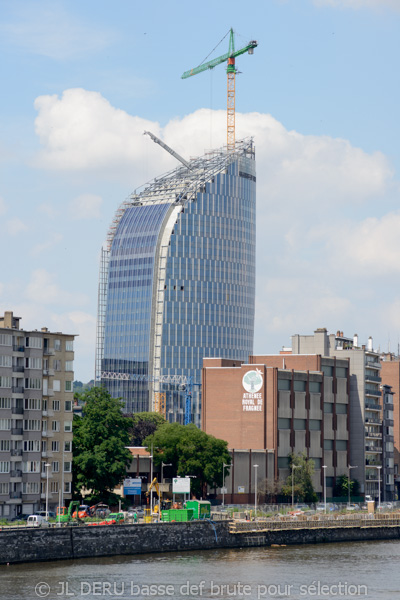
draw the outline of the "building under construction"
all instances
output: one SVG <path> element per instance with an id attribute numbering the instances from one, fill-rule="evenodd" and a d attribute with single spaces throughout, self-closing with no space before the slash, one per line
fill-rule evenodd
<path id="1" fill-rule="evenodd" d="M 126 412 L 158 410 L 170 421 L 201 423 L 201 370 L 204 357 L 220 357 L 244 361 L 253 350 L 255 287 L 255 221 L 256 199 L 255 154 L 253 140 L 236 142 L 233 152 L 222 149 L 187 162 L 136 192 L 118 208 L 102 249 L 99 286 L 96 360 L 96 382 L 105 386 L 113 397 L 124 398 Z"/>

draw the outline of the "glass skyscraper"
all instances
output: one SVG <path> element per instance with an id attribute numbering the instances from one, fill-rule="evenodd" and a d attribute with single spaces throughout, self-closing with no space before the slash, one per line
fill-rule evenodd
<path id="1" fill-rule="evenodd" d="M 201 371 L 203 357 L 221 357 L 246 361 L 253 350 L 255 287 L 255 221 L 256 197 L 255 152 L 252 140 L 237 142 L 235 152 L 215 151 L 190 162 L 190 168 L 178 167 L 135 193 L 119 207 L 102 248 L 99 285 L 96 361 L 96 383 L 104 385 L 114 397 L 124 398 L 126 413 L 159 409 L 171 421 L 183 422 L 185 410 L 185 387 L 192 382 L 191 415 L 190 420 L 200 426 L 201 394 Z"/>

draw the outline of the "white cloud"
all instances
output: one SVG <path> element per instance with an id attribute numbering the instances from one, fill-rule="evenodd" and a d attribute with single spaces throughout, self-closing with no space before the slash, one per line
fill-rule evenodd
<path id="1" fill-rule="evenodd" d="M 36 304 L 67 306 L 75 306 L 87 303 L 88 299 L 84 294 L 72 292 L 68 292 L 62 289 L 55 281 L 55 276 L 44 269 L 37 269 L 32 272 L 31 279 L 24 292 L 25 297 Z"/>
<path id="2" fill-rule="evenodd" d="M 313 3 L 317 6 L 328 6 L 336 8 L 340 8 L 361 9 L 368 8 L 379 9 L 388 8 L 396 10 L 400 10 L 399 0 L 313 0 Z"/>
<path id="3" fill-rule="evenodd" d="M 103 200 L 100 196 L 93 194 L 82 194 L 70 201 L 69 208 L 72 219 L 76 220 L 89 219 L 97 219 L 101 218 L 101 208 Z"/>
<path id="4" fill-rule="evenodd" d="M 28 228 L 26 224 L 21 220 L 18 218 L 14 218 L 6 222 L 6 224 L 7 230 L 10 235 L 17 235 L 23 231 L 26 231 Z"/>
<path id="5" fill-rule="evenodd" d="M 56 233 L 49 233 L 44 239 L 44 241 L 33 246 L 31 250 L 31 255 L 35 257 L 39 256 L 39 255 L 48 250 L 49 250 L 61 242 L 63 238 L 62 234 Z"/>
<path id="6" fill-rule="evenodd" d="M 15 18 L 13 22 L 3 23 L 0 28 L 4 36 L 7 36 L 10 42 L 33 53 L 59 60 L 74 59 L 96 52 L 108 46 L 113 40 L 115 36 L 111 31 L 97 27 L 91 23 L 84 23 L 67 12 L 58 2 L 44 2 L 24 3 L 22 7 L 15 8 Z"/>

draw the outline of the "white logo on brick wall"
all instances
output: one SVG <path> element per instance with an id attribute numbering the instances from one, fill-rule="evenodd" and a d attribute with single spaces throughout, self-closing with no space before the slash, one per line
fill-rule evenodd
<path id="1" fill-rule="evenodd" d="M 263 378 L 260 370 L 256 369 L 257 370 L 252 370 L 247 372 L 244 376 L 242 380 L 242 384 L 247 393 L 256 393 L 260 390 L 263 385 Z"/>

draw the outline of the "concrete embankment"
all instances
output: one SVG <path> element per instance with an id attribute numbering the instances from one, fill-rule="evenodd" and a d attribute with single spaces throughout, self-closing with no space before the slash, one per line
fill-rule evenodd
<path id="1" fill-rule="evenodd" d="M 226 521 L 217 522 L 199 521 L 184 523 L 162 523 L 106 526 L 102 527 L 68 527 L 49 529 L 3 529 L 0 533 L 0 564 L 46 561 L 104 556 L 128 555 L 159 552 L 264 546 L 354 541 L 400 539 L 400 524 L 397 519 L 391 522 L 371 521 L 356 522 L 342 526 L 333 522 L 329 527 L 316 525 L 310 528 L 305 524 L 281 524 L 271 529 L 271 524 L 247 523 L 234 525 Z"/>

